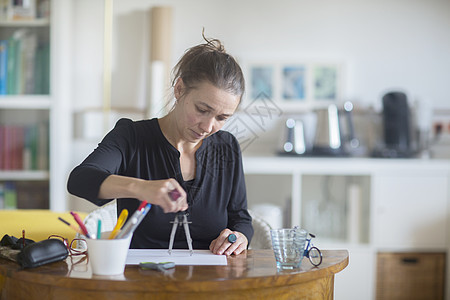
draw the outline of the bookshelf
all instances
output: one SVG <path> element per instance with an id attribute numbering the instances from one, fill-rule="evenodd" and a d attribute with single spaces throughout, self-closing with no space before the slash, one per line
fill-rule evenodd
<path id="1" fill-rule="evenodd" d="M 7 50 L 6 59 L 0 56 L 0 209 L 20 208 L 27 209 L 31 208 L 48 209 L 55 211 L 65 211 L 67 205 L 65 185 L 70 154 L 70 143 L 71 129 L 69 69 L 68 64 L 70 60 L 70 27 L 67 22 L 70 18 L 71 0 L 35 0 L 21 2 L 31 4 L 33 11 L 19 10 L 24 16 L 14 17 L 14 9 L 6 8 L 0 3 L 0 40 L 8 42 L 2 45 L 11 46 Z M 7 68 L 2 70 L 6 62 Z M 15 51 L 14 57 L 9 56 Z"/>

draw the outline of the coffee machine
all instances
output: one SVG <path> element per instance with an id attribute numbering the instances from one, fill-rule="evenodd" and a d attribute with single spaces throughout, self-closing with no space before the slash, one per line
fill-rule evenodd
<path id="1" fill-rule="evenodd" d="M 382 114 L 383 128 L 384 144 L 379 146 L 374 150 L 373 155 L 375 157 L 398 158 L 405 158 L 410 157 L 415 153 L 412 151 L 411 138 L 411 115 L 406 94 L 398 91 L 393 91 L 385 94 L 382 98 L 383 110 Z"/>

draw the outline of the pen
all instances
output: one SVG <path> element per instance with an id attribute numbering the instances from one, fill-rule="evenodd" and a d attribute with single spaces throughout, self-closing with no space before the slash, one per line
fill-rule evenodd
<path id="1" fill-rule="evenodd" d="M 91 238 L 92 238 L 87 229 L 83 223 L 81 219 L 78 214 L 74 213 L 76 212 L 71 211 L 70 213 L 74 218 L 78 225 L 80 226 L 81 230 L 86 237 Z"/>
<path id="2" fill-rule="evenodd" d="M 118 220 L 115 226 L 108 239 L 114 239 L 125 222 L 128 216 L 128 211 L 127 209 L 123 209 L 120 214 L 118 218 Z"/>
<path id="3" fill-rule="evenodd" d="M 101 239 L 101 219 L 98 219 L 97 234 L 97 239 Z"/>
<path id="4" fill-rule="evenodd" d="M 143 219 L 150 209 L 151 208 L 151 204 L 146 202 L 147 201 L 143 201 L 139 207 L 133 214 L 130 219 L 125 225 L 122 231 L 119 232 L 116 237 L 118 239 L 127 237 L 128 235 L 133 233 Z"/>
<path id="5" fill-rule="evenodd" d="M 77 232 L 77 233 L 82 234 L 84 233 L 80 230 L 80 229 L 73 225 L 68 222 L 62 218 L 60 217 L 58 217 L 59 220 Z"/>

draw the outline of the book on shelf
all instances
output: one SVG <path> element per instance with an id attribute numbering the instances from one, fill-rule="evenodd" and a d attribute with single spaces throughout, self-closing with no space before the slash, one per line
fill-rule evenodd
<path id="1" fill-rule="evenodd" d="M 0 40 L 0 95 L 6 95 L 7 93 L 7 82 L 8 62 L 8 41 L 6 40 Z"/>
<path id="2" fill-rule="evenodd" d="M 35 85 L 34 87 L 35 80 L 35 76 L 42 76 L 42 74 L 35 74 L 35 66 L 36 54 L 38 42 L 36 34 L 31 34 L 27 33 L 22 40 L 21 49 L 22 70 L 21 75 L 19 79 L 22 82 L 20 94 L 35 94 Z"/>
<path id="3" fill-rule="evenodd" d="M 18 95 L 22 94 L 27 95 L 35 94 L 40 95 L 45 94 L 49 94 L 50 76 L 50 46 L 48 40 L 39 40 L 38 36 L 35 32 L 22 28 L 17 30 L 6 40 L 0 40 L 0 95 Z"/>
<path id="4" fill-rule="evenodd" d="M 49 168 L 49 126 L 48 122 L 40 122 L 38 125 L 38 139 L 36 144 L 37 148 L 35 160 L 37 160 L 37 169 L 40 170 L 48 170 Z"/>
<path id="5" fill-rule="evenodd" d="M 44 42 L 37 45 L 35 56 L 34 75 L 34 94 L 41 95 L 48 95 L 50 90 L 50 46 L 48 42 Z"/>
<path id="6" fill-rule="evenodd" d="M 7 75 L 8 87 L 7 94 L 13 95 L 20 94 L 34 94 L 34 76 L 36 75 L 34 71 L 37 47 L 37 38 L 36 34 L 30 32 L 26 29 L 20 29 L 15 31 L 8 41 L 8 70 Z"/>
<path id="7" fill-rule="evenodd" d="M 49 153 L 49 141 L 48 137 L 49 133 L 48 122 L 40 122 L 39 124 L 27 125 L 0 125 L 0 170 L 48 170 L 49 166 L 49 161 L 48 157 Z"/>
<path id="8" fill-rule="evenodd" d="M 3 183 L 4 191 L 3 189 L 4 205 L 4 209 L 16 209 L 17 207 L 17 193 L 16 186 L 15 182 L 11 181 L 7 181 Z"/>
<path id="9" fill-rule="evenodd" d="M 17 64 L 18 54 L 18 41 L 12 37 L 9 37 L 7 45 L 8 45 L 7 68 L 7 94 L 12 95 L 16 94 L 17 89 L 17 85 L 16 83 L 18 63 Z"/>

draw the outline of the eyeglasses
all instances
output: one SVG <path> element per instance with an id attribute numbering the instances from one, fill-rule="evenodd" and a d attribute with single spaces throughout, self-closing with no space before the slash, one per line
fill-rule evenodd
<path id="1" fill-rule="evenodd" d="M 69 256 L 68 259 L 70 261 L 66 261 L 70 267 L 68 275 L 71 275 L 73 271 L 74 272 L 87 272 L 89 268 L 88 269 L 89 261 L 89 257 L 90 256 L 87 255 L 83 256 Z"/>
<path id="2" fill-rule="evenodd" d="M 87 254 L 87 244 L 85 240 L 84 239 L 80 239 L 78 238 L 74 239 L 69 243 L 68 239 L 58 235 L 51 235 L 47 238 L 50 239 L 58 239 L 62 241 L 67 248 L 69 252 L 69 255 L 73 256 L 78 255 L 83 255 Z"/>

